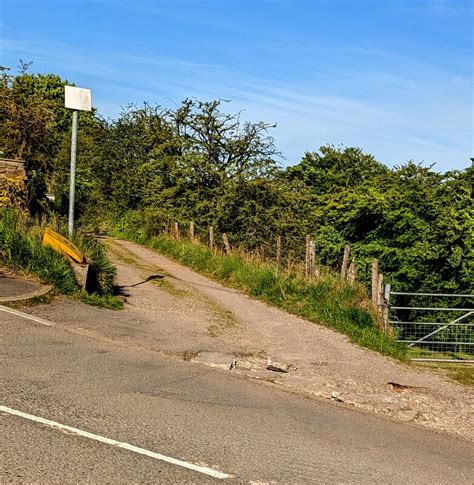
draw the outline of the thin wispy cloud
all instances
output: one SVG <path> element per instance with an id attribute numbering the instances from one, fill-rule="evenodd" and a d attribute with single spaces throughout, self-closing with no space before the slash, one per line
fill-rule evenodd
<path id="1" fill-rule="evenodd" d="M 472 1 L 468 0 L 429 0 L 426 5 L 428 10 L 440 14 L 472 14 L 473 10 L 473 5 Z"/>
<path id="2" fill-rule="evenodd" d="M 412 159 L 440 162 L 440 168 L 463 165 L 472 151 L 472 49 L 465 40 L 467 34 L 454 13 L 448 14 L 457 21 L 438 22 L 435 14 L 422 13 L 430 8 L 449 8 L 453 2 L 442 2 L 437 6 L 429 2 L 388 2 L 375 8 L 380 3 L 360 0 L 360 9 L 371 4 L 371 12 L 360 16 L 352 1 L 324 2 L 225 2 L 203 2 L 198 9 L 195 2 L 113 2 L 98 0 L 87 4 L 92 13 L 81 20 L 87 23 L 87 37 L 79 31 L 73 35 L 66 27 L 76 17 L 66 9 L 47 13 L 56 24 L 40 29 L 41 21 L 1 32 L 3 64 L 15 66 L 20 58 L 34 61 L 33 70 L 56 73 L 73 82 L 93 89 L 95 105 L 107 116 L 117 117 L 122 105 L 146 101 L 169 105 L 186 97 L 231 99 L 228 110 L 244 110 L 244 118 L 279 123 L 273 135 L 290 163 L 295 163 L 306 150 L 314 150 L 326 143 L 357 145 L 374 154 L 382 161 L 393 164 Z M 411 24 L 430 38 L 411 35 Z M 398 21 L 399 25 L 384 24 L 380 19 Z M 395 7 L 410 9 L 397 14 Z M 334 2 L 349 12 L 333 7 Z M 8 3 L 14 16 L 14 3 Z M 440 31 L 446 35 L 440 43 Z M 359 27 L 354 29 L 356 15 Z"/>

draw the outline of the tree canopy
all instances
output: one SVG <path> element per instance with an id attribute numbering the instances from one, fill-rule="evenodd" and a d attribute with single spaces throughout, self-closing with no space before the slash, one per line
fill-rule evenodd
<path id="1" fill-rule="evenodd" d="M 148 104 L 127 106 L 116 120 L 104 120 L 97 112 L 81 113 L 77 173 L 77 212 L 81 223 L 98 226 L 106 220 L 130 220 L 131 215 L 150 231 L 157 231 L 175 221 L 186 223 L 192 220 L 203 229 L 212 224 L 219 231 L 226 232 L 232 243 L 250 249 L 272 251 L 276 235 L 282 235 L 286 257 L 294 258 L 303 253 L 305 234 L 311 234 L 315 240 L 319 263 L 336 267 L 341 263 L 343 244 L 350 243 L 363 279 L 370 259 L 377 257 L 389 281 L 400 290 L 437 290 L 468 291 L 472 280 L 472 168 L 442 173 L 411 161 L 389 168 L 359 148 L 327 145 L 306 153 L 298 164 L 286 168 L 279 165 L 280 155 L 271 134 L 273 125 L 262 121 L 254 124 L 244 120 L 242 113 L 227 113 L 228 103 L 222 100 L 203 101 L 187 99 L 173 109 Z M 53 210 L 66 215 L 69 174 L 70 114 L 63 106 L 63 87 L 66 81 L 55 75 L 31 74 L 24 69 L 15 76 L 3 67 L 0 84 L 0 154 L 6 158 L 25 158 L 30 184 L 30 205 L 33 211 Z M 47 189 L 57 195 L 54 207 L 46 207 L 42 193 Z"/>

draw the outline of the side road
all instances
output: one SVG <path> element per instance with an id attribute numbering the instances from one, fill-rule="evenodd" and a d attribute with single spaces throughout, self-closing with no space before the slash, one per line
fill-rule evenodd
<path id="1" fill-rule="evenodd" d="M 26 310 L 44 317 L 64 321 L 85 333 L 197 362 L 272 383 L 285 389 L 343 403 L 347 406 L 385 416 L 397 421 L 412 423 L 474 440 L 473 420 L 474 394 L 472 390 L 426 370 L 416 369 L 352 344 L 346 337 L 322 326 L 316 325 L 255 300 L 200 275 L 151 250 L 130 242 L 106 238 L 105 242 L 111 258 L 117 266 L 119 283 L 127 297 L 127 304 L 123 312 L 110 312 L 111 318 L 93 321 L 87 318 L 86 307 L 79 314 L 73 302 L 34 307 Z M 297 368 L 285 374 L 265 369 L 268 359 L 293 365 Z"/>

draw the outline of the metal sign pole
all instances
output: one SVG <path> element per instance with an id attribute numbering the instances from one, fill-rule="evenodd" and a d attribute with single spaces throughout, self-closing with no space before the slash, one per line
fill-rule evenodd
<path id="1" fill-rule="evenodd" d="M 78 111 L 92 111 L 91 91 L 88 89 L 65 85 L 65 107 L 73 110 L 72 123 L 71 148 L 70 181 L 69 203 L 68 222 L 68 235 L 70 239 L 73 235 L 74 229 L 74 216 L 75 194 L 76 162 L 77 140 L 78 118 Z"/>
<path id="2" fill-rule="evenodd" d="M 77 140 L 78 116 L 78 111 L 74 110 L 72 114 L 72 124 L 71 147 L 70 179 L 69 203 L 68 226 L 68 235 L 70 239 L 73 235 L 74 227 L 74 215 L 75 193 L 75 186 L 76 164 Z"/>

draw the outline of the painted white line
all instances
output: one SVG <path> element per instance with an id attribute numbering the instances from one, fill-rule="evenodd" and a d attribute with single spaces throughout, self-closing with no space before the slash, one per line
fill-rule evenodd
<path id="1" fill-rule="evenodd" d="M 0 311 L 1 311 L 15 315 L 26 319 L 31 320 L 44 325 L 49 326 L 54 326 L 54 324 L 45 320 L 23 312 L 7 307 L 0 305 Z"/>
<path id="2" fill-rule="evenodd" d="M 170 457 L 123 442 L 118 441 L 98 435 L 46 419 L 29 414 L 4 406 L 0 405 L 0 411 L 12 415 L 20 417 L 48 426 L 67 431 L 71 433 L 103 443 L 121 448 L 165 462 L 216 478 L 221 479 L 229 478 L 232 476 L 222 472 Z"/>

